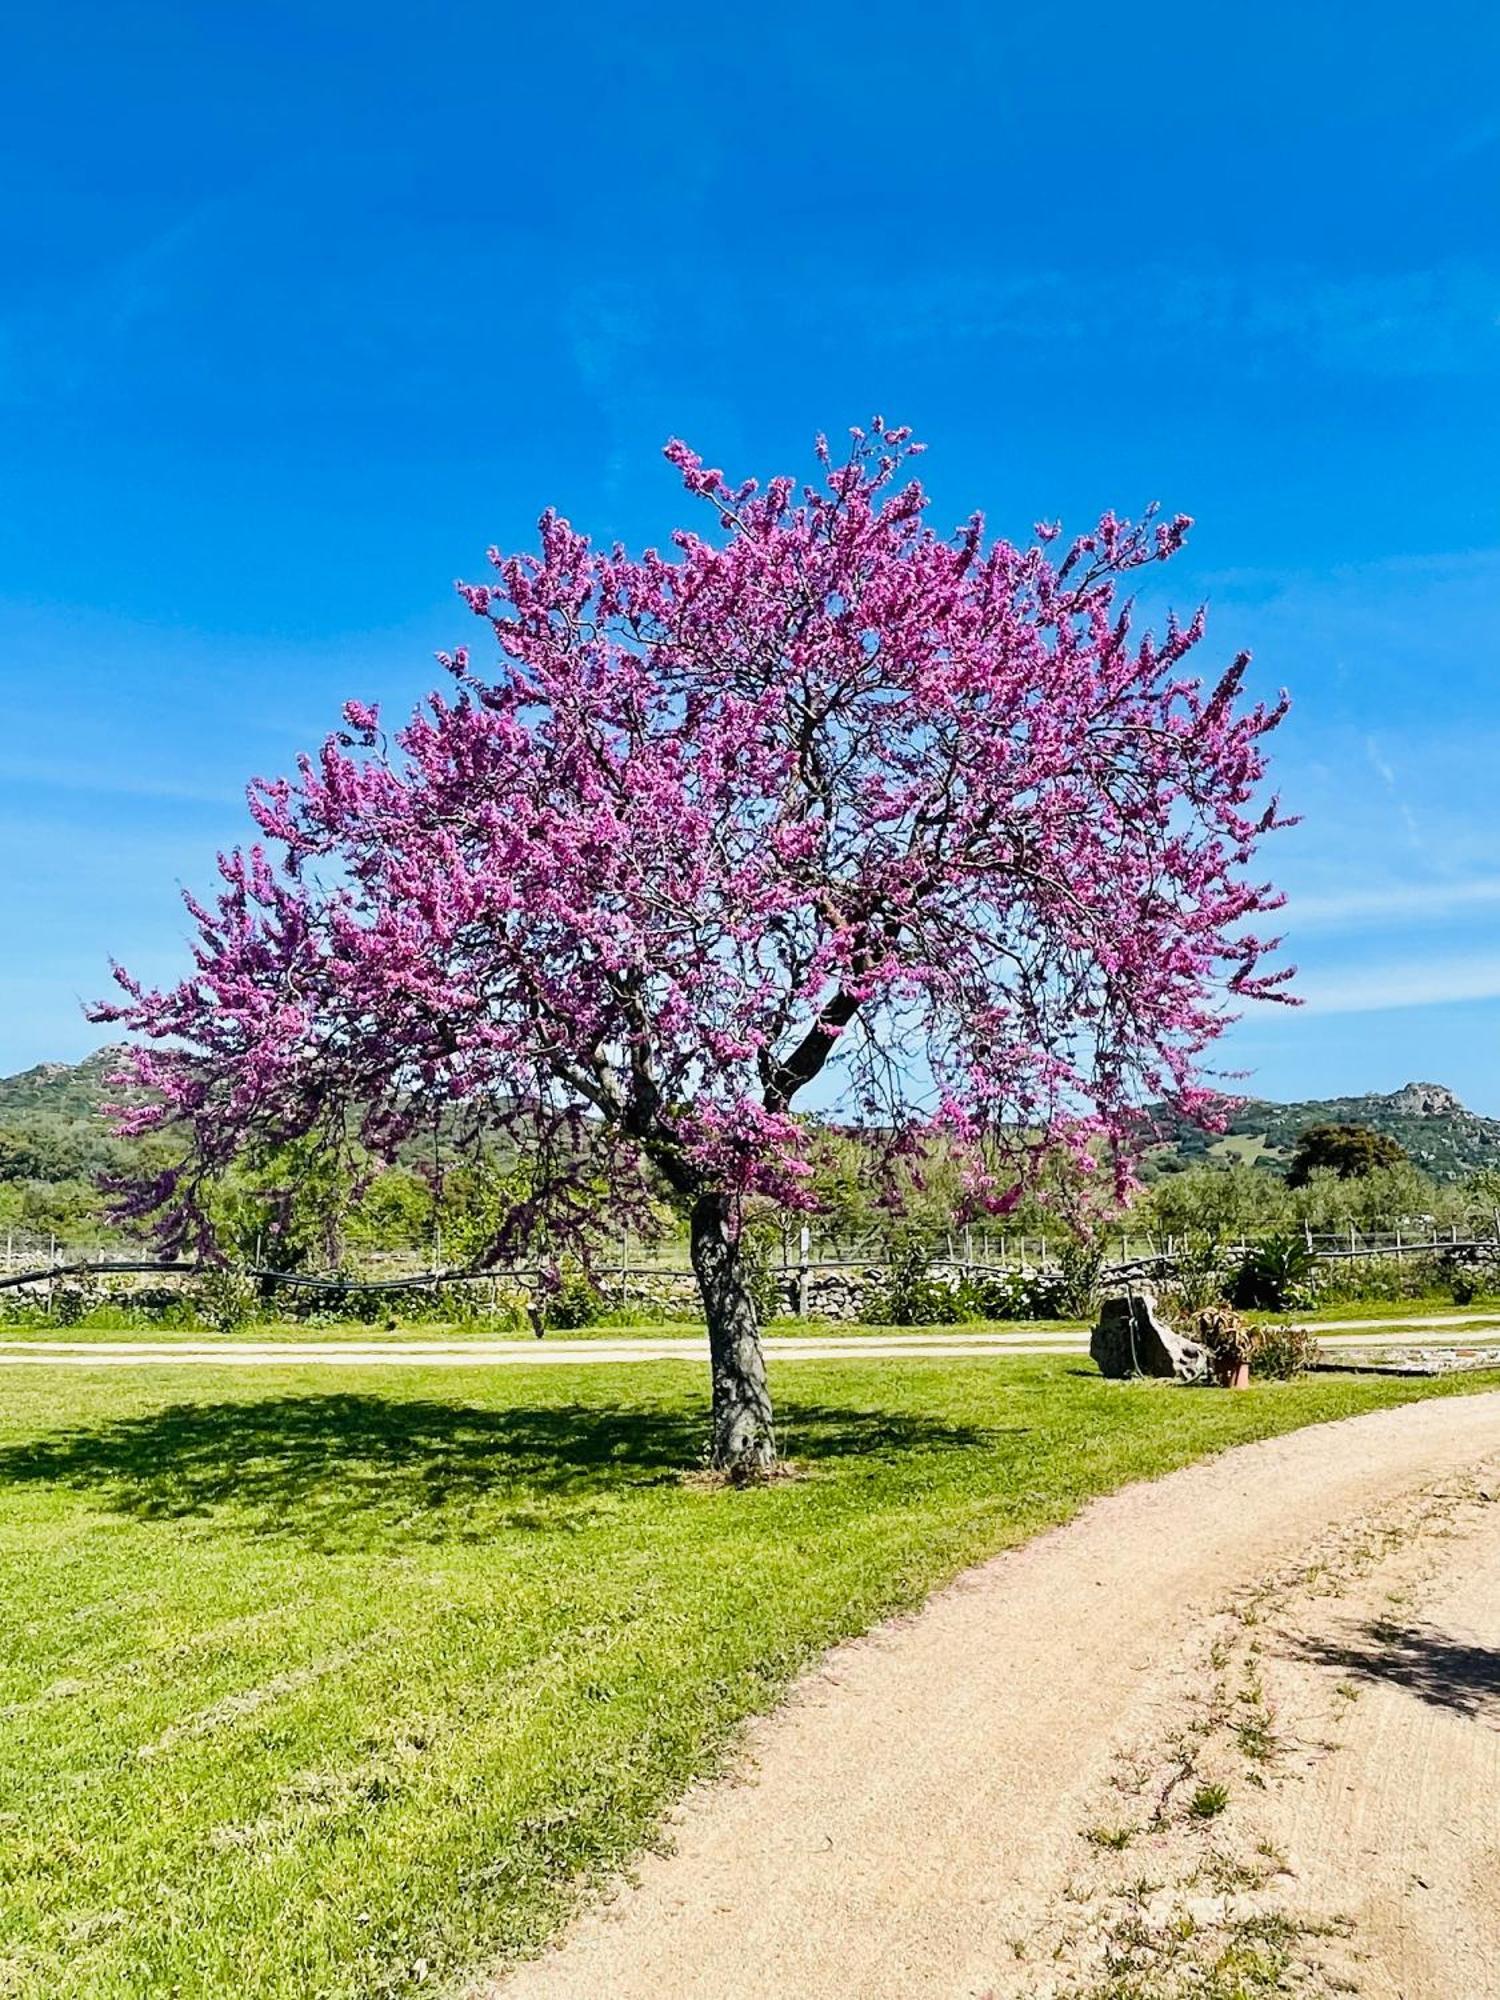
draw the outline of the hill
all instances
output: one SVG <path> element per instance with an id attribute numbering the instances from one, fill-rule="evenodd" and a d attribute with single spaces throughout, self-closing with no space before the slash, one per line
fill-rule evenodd
<path id="1" fill-rule="evenodd" d="M 1440 1084 L 1413 1082 L 1394 1092 L 1281 1103 L 1249 1099 L 1235 1112 L 1224 1135 L 1209 1135 L 1187 1124 L 1176 1125 L 1148 1159 L 1148 1176 L 1175 1171 L 1192 1164 L 1239 1159 L 1281 1172 L 1289 1162 L 1298 1136 L 1309 1125 L 1328 1123 L 1361 1124 L 1396 1138 L 1417 1166 L 1440 1181 L 1461 1180 L 1485 1167 L 1500 1168 L 1500 1122 L 1469 1110 L 1453 1092 Z M 91 1151 L 108 1140 L 99 1106 L 110 1097 L 106 1082 L 117 1052 L 105 1047 L 76 1064 L 46 1063 L 0 1080 L 0 1127 L 44 1128 L 58 1138 L 65 1134 Z"/>
<path id="2" fill-rule="evenodd" d="M 118 1049 L 112 1045 L 94 1052 L 77 1064 L 45 1063 L 0 1079 L 0 1126 L 45 1119 L 65 1124 L 98 1124 L 101 1105 L 110 1099 L 105 1080 L 114 1066 Z"/>
<path id="3" fill-rule="evenodd" d="M 1150 1164 L 1158 1174 L 1205 1161 L 1241 1159 L 1280 1172 L 1289 1164 L 1299 1133 L 1315 1124 L 1363 1125 L 1396 1139 L 1419 1168 L 1439 1181 L 1459 1181 L 1484 1168 L 1500 1168 L 1500 1122 L 1469 1110 L 1451 1090 L 1439 1084 L 1413 1082 L 1394 1092 L 1281 1103 L 1258 1099 L 1246 1100 L 1232 1117 L 1225 1134 L 1215 1137 L 1183 1123 L 1174 1127 L 1164 1144 L 1153 1150 Z"/>

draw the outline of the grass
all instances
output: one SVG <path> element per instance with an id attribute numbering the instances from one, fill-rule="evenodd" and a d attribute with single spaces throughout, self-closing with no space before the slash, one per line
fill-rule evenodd
<path id="1" fill-rule="evenodd" d="M 327 1321 L 267 1320 L 248 1323 L 229 1336 L 205 1327 L 119 1324 L 119 1316 L 102 1313 L 82 1324 L 68 1325 L 52 1321 L 0 1322 L 0 1340 L 79 1343 L 102 1342 L 159 1342 L 191 1345 L 225 1337 L 243 1341 L 288 1341 L 306 1345 L 335 1340 L 384 1341 L 505 1341 L 528 1347 L 536 1341 L 533 1333 L 502 1321 Z M 1052 1335 L 1085 1333 L 1090 1323 L 1077 1320 L 973 1321 L 917 1327 L 780 1317 L 767 1321 L 766 1334 L 777 1339 L 940 1334 L 992 1333 Z M 544 1338 L 553 1342 L 584 1340 L 608 1342 L 644 1338 L 703 1339 L 702 1320 L 612 1317 L 584 1328 L 551 1330 Z"/>
<path id="2" fill-rule="evenodd" d="M 1227 1809 L 1229 1798 L 1227 1787 L 1221 1783 L 1214 1782 L 1200 1785 L 1189 1800 L 1188 1809 L 1190 1816 L 1198 1820 L 1207 1820 L 1215 1818 Z"/>
<path id="3" fill-rule="evenodd" d="M 1316 1326 L 1319 1322 L 1345 1320 L 1400 1320 L 1416 1317 L 1446 1317 L 1478 1314 L 1500 1319 L 1500 1299 L 1485 1294 L 1466 1306 L 1457 1305 L 1451 1295 L 1444 1293 L 1414 1299 L 1363 1301 L 1324 1304 L 1307 1311 L 1274 1314 L 1250 1313 L 1247 1318 L 1281 1320 Z"/>
<path id="4" fill-rule="evenodd" d="M 1478 1385 L 1325 1377 L 1228 1396 L 1108 1382 L 1059 1359 L 814 1364 L 778 1372 L 785 1442 L 806 1476 L 744 1493 L 681 1480 L 701 1438 L 703 1381 L 683 1365 L 489 1370 L 127 1370 L 7 1369 L 0 1396 L 0 1995 L 23 2000 L 293 2000 L 421 1993 L 546 1938 L 580 1889 L 648 1842 L 664 1808 L 819 1649 L 920 1596 L 964 1564 L 1064 1518 L 1094 1494 L 1220 1448 L 1315 1421 Z"/>

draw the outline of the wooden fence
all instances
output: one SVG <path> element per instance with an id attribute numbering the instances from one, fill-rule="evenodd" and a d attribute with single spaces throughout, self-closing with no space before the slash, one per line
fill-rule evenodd
<path id="1" fill-rule="evenodd" d="M 460 1283 L 533 1285 L 540 1275 L 535 1267 L 435 1267 L 420 1263 L 412 1253 L 371 1253 L 368 1273 L 357 1275 L 285 1271 L 254 1261 L 242 1274 L 268 1286 L 342 1293 L 390 1292 Z M 0 1292 L 77 1278 L 160 1275 L 184 1278 L 201 1275 L 206 1267 L 194 1261 L 107 1254 L 10 1232 L 5 1236 Z M 1436 1232 L 1419 1218 L 1381 1230 L 1301 1231 L 1307 1249 L 1321 1261 L 1492 1253 L 1500 1258 L 1500 1217 L 1497 1213 L 1488 1233 Z M 978 1276 L 1000 1276 L 1058 1267 L 1065 1244 L 1060 1239 L 959 1228 L 921 1245 L 928 1268 Z M 818 1242 L 806 1225 L 793 1236 L 784 1233 L 775 1267 L 788 1283 L 841 1272 L 858 1273 L 890 1267 L 890 1248 L 874 1240 Z M 685 1244 L 643 1245 L 623 1236 L 618 1255 L 604 1254 L 595 1261 L 595 1277 L 622 1288 L 691 1274 Z M 1102 1244 L 1105 1269 L 1151 1264 L 1172 1265 L 1194 1239 L 1121 1230 L 1109 1233 Z M 1218 1244 L 1222 1256 L 1230 1260 L 1271 1239 L 1246 1237 Z"/>

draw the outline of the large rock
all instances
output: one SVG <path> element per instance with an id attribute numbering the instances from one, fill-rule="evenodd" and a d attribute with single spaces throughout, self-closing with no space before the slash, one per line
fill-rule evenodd
<path id="1" fill-rule="evenodd" d="M 1142 1375 L 1189 1383 L 1209 1380 L 1211 1366 L 1208 1351 L 1201 1345 L 1178 1334 L 1159 1316 L 1155 1297 L 1150 1291 L 1138 1288 L 1132 1293 L 1109 1297 L 1101 1302 L 1098 1322 L 1091 1337 L 1090 1354 L 1104 1376 L 1119 1379 Z"/>

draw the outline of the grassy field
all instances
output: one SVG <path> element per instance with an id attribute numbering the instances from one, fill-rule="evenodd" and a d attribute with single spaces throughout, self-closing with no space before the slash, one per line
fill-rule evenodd
<path id="1" fill-rule="evenodd" d="M 536 1335 L 504 1325 L 479 1322 L 305 1322 L 276 1320 L 253 1322 L 226 1336 L 201 1328 L 194 1330 L 155 1325 L 129 1328 L 104 1325 L 72 1326 L 33 1322 L 22 1325 L 0 1323 L 0 1341 L 77 1343 L 158 1342 L 192 1345 L 227 1337 L 243 1342 L 280 1341 L 309 1345 L 324 1341 L 412 1342 L 430 1339 L 447 1344 L 469 1340 L 503 1341 L 527 1348 L 535 1344 Z M 927 1333 L 961 1334 L 978 1332 L 1038 1335 L 1085 1332 L 1085 1321 L 976 1321 L 918 1327 L 788 1318 L 768 1321 L 765 1331 L 776 1338 L 821 1339 L 867 1335 L 905 1337 Z M 643 1318 L 549 1331 L 543 1341 L 625 1341 L 650 1338 L 704 1339 L 703 1322 L 650 1320 Z"/>
<path id="2" fill-rule="evenodd" d="M 1062 1519 L 1093 1494 L 1245 1439 L 1458 1386 L 1327 1377 L 1235 1396 L 1103 1383 L 1070 1357 L 1043 1361 L 802 1364 L 780 1375 L 785 1442 L 805 1476 L 749 1493 L 682 1479 L 701 1439 L 703 1380 L 681 1364 L 491 1372 L 88 1372 L 23 1367 L 0 1376 L 0 1994 L 44 2000 L 210 1995 L 252 2000 L 419 1993 L 546 1937 L 580 1887 L 639 1847 L 670 1800 L 818 1649 L 919 1596 L 965 1563 Z"/>

